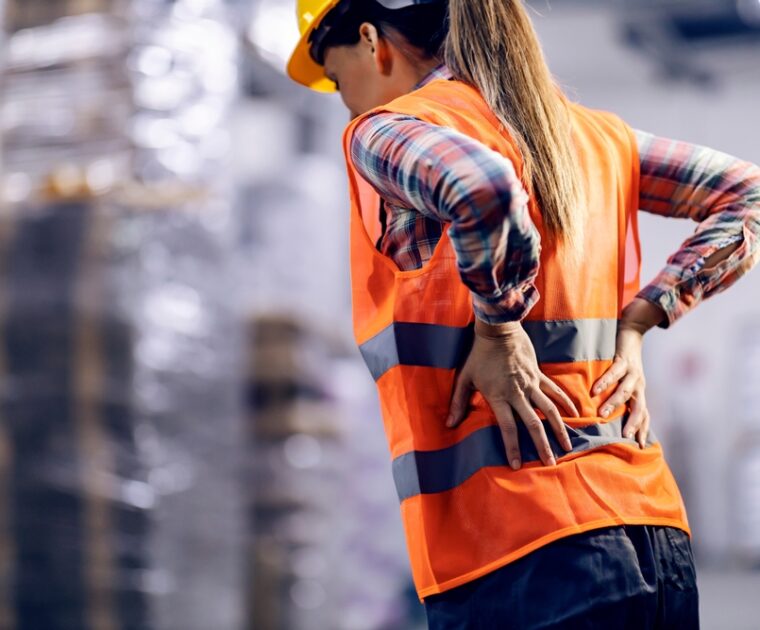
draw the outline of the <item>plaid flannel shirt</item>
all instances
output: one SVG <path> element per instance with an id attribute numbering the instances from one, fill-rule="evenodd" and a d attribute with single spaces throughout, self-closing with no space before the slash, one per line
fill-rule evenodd
<path id="1" fill-rule="evenodd" d="M 419 269 L 430 259 L 447 223 L 463 283 L 472 291 L 474 314 L 488 324 L 522 320 L 540 297 L 534 283 L 539 267 L 540 237 L 529 216 L 527 195 L 510 160 L 455 130 L 434 125 L 406 115 L 379 112 L 363 121 L 356 129 L 351 145 L 351 159 L 362 176 L 375 188 L 383 199 L 383 232 L 377 248 L 403 270 Z M 725 290 L 760 260 L 760 167 L 712 149 L 661 137 L 635 129 L 641 168 L 639 210 L 672 217 L 688 218 L 698 222 L 695 231 L 670 258 L 652 282 L 637 294 L 661 307 L 668 317 L 659 325 L 665 329 L 707 297 Z M 715 251 L 739 241 L 741 245 L 730 257 L 708 270 L 704 261 Z M 443 64 L 426 76 L 415 88 L 438 78 L 452 78 Z"/>

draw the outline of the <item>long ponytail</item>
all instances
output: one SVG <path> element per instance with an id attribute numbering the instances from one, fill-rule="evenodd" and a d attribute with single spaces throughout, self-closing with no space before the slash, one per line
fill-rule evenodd
<path id="1" fill-rule="evenodd" d="M 449 0 L 449 32 L 445 45 L 445 60 L 456 77 L 478 88 L 489 106 L 517 141 L 524 161 L 523 179 L 529 190 L 538 200 L 549 239 L 564 246 L 567 263 L 577 259 L 582 241 L 583 223 L 579 215 L 582 208 L 582 189 L 572 141 L 570 118 L 549 70 L 531 20 L 521 0 Z"/>

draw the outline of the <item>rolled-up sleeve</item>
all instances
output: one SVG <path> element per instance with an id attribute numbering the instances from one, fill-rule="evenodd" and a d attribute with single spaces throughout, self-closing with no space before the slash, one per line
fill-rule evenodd
<path id="1" fill-rule="evenodd" d="M 540 236 L 529 215 L 528 204 L 529 198 L 510 160 L 479 142 L 452 129 L 431 124 L 409 116 L 390 113 L 379 113 L 364 120 L 356 127 L 351 144 L 351 158 L 358 171 L 388 204 L 413 209 L 428 217 L 446 223 L 462 280 L 472 293 L 474 313 L 480 319 L 490 324 L 522 320 L 540 297 L 534 283 L 539 270 Z"/>
<path id="2" fill-rule="evenodd" d="M 698 223 L 694 231 L 668 259 L 665 265 L 653 280 L 639 292 L 638 296 L 660 306 L 667 316 L 658 326 L 668 328 L 702 301 L 725 290 L 757 264 L 760 259 L 760 167 L 711 148 L 656 136 L 636 129 L 641 167 L 640 194 L 640 210 L 666 216 L 692 219 Z M 709 269 L 705 267 L 706 260 L 715 252 L 738 242 L 739 246 L 728 257 Z"/>

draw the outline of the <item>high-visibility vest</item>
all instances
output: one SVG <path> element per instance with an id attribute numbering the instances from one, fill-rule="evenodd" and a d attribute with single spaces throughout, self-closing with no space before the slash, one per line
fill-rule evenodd
<path id="1" fill-rule="evenodd" d="M 496 418 L 480 393 L 474 394 L 469 415 L 456 430 L 445 427 L 456 370 L 463 362 L 472 343 L 474 318 L 470 291 L 462 282 L 446 229 L 430 260 L 420 269 L 403 271 L 375 248 L 379 196 L 353 167 L 349 150 L 353 129 L 366 115 L 358 117 L 345 129 L 344 140 L 351 199 L 351 280 L 355 339 L 377 385 L 415 584 L 420 599 L 466 583 L 557 539 L 596 528 L 624 524 L 674 525 L 691 535 L 681 494 L 652 430 L 644 450 L 621 432 L 631 408 L 626 404 L 604 419 L 596 411 L 615 388 L 591 397 L 591 386 L 613 364 L 617 326 L 624 305 L 638 291 L 640 262 L 637 222 L 639 164 L 636 143 L 631 129 L 616 116 L 572 103 L 562 97 L 570 113 L 586 200 L 584 263 L 578 270 L 569 272 L 554 248 L 543 239 L 539 271 L 535 283 L 541 297 L 522 323 L 534 345 L 541 370 L 568 394 L 580 412 L 580 418 L 563 416 L 574 449 L 566 453 L 539 411 L 558 465 L 543 466 L 524 423 L 517 421 L 523 465 L 517 472 L 509 467 Z M 373 111 L 397 112 L 460 131 L 510 159 L 521 178 L 524 166 L 516 144 L 475 89 L 459 81 L 436 80 Z M 543 238 L 544 226 L 535 198 L 530 201 L 530 216 Z"/>

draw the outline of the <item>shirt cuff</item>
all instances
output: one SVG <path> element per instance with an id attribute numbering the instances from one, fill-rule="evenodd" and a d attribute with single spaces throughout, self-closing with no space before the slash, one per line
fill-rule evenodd
<path id="1" fill-rule="evenodd" d="M 485 299 L 472 291 L 472 298 L 473 310 L 476 317 L 485 323 L 493 325 L 523 320 L 541 296 L 535 286 L 531 282 L 527 282 L 501 296 L 498 301 L 492 301 Z"/>
<path id="2" fill-rule="evenodd" d="M 732 253 L 727 259 L 710 269 L 704 269 L 705 260 L 713 253 L 727 246 L 742 240 L 742 235 L 733 235 L 713 244 L 708 248 L 704 248 L 701 253 L 691 252 L 689 264 L 682 260 L 683 268 L 675 270 L 671 267 L 667 267 L 650 283 L 635 296 L 645 299 L 662 308 L 668 316 L 657 326 L 666 330 L 684 315 L 713 294 L 722 291 L 735 281 L 742 272 L 740 268 L 747 257 L 743 247 Z"/>
<path id="3" fill-rule="evenodd" d="M 666 316 L 657 326 L 666 330 L 678 318 L 673 315 L 673 306 L 675 299 L 672 293 L 665 290 L 661 287 L 650 284 L 640 291 L 635 297 L 646 300 L 659 307 L 665 312 Z"/>
<path id="4" fill-rule="evenodd" d="M 670 287 L 664 287 L 655 280 L 639 292 L 636 297 L 644 299 L 658 306 L 665 312 L 666 316 L 657 326 L 664 329 L 671 327 L 675 322 L 692 309 L 702 300 L 703 294 L 702 285 L 696 277 L 682 281 Z"/>

